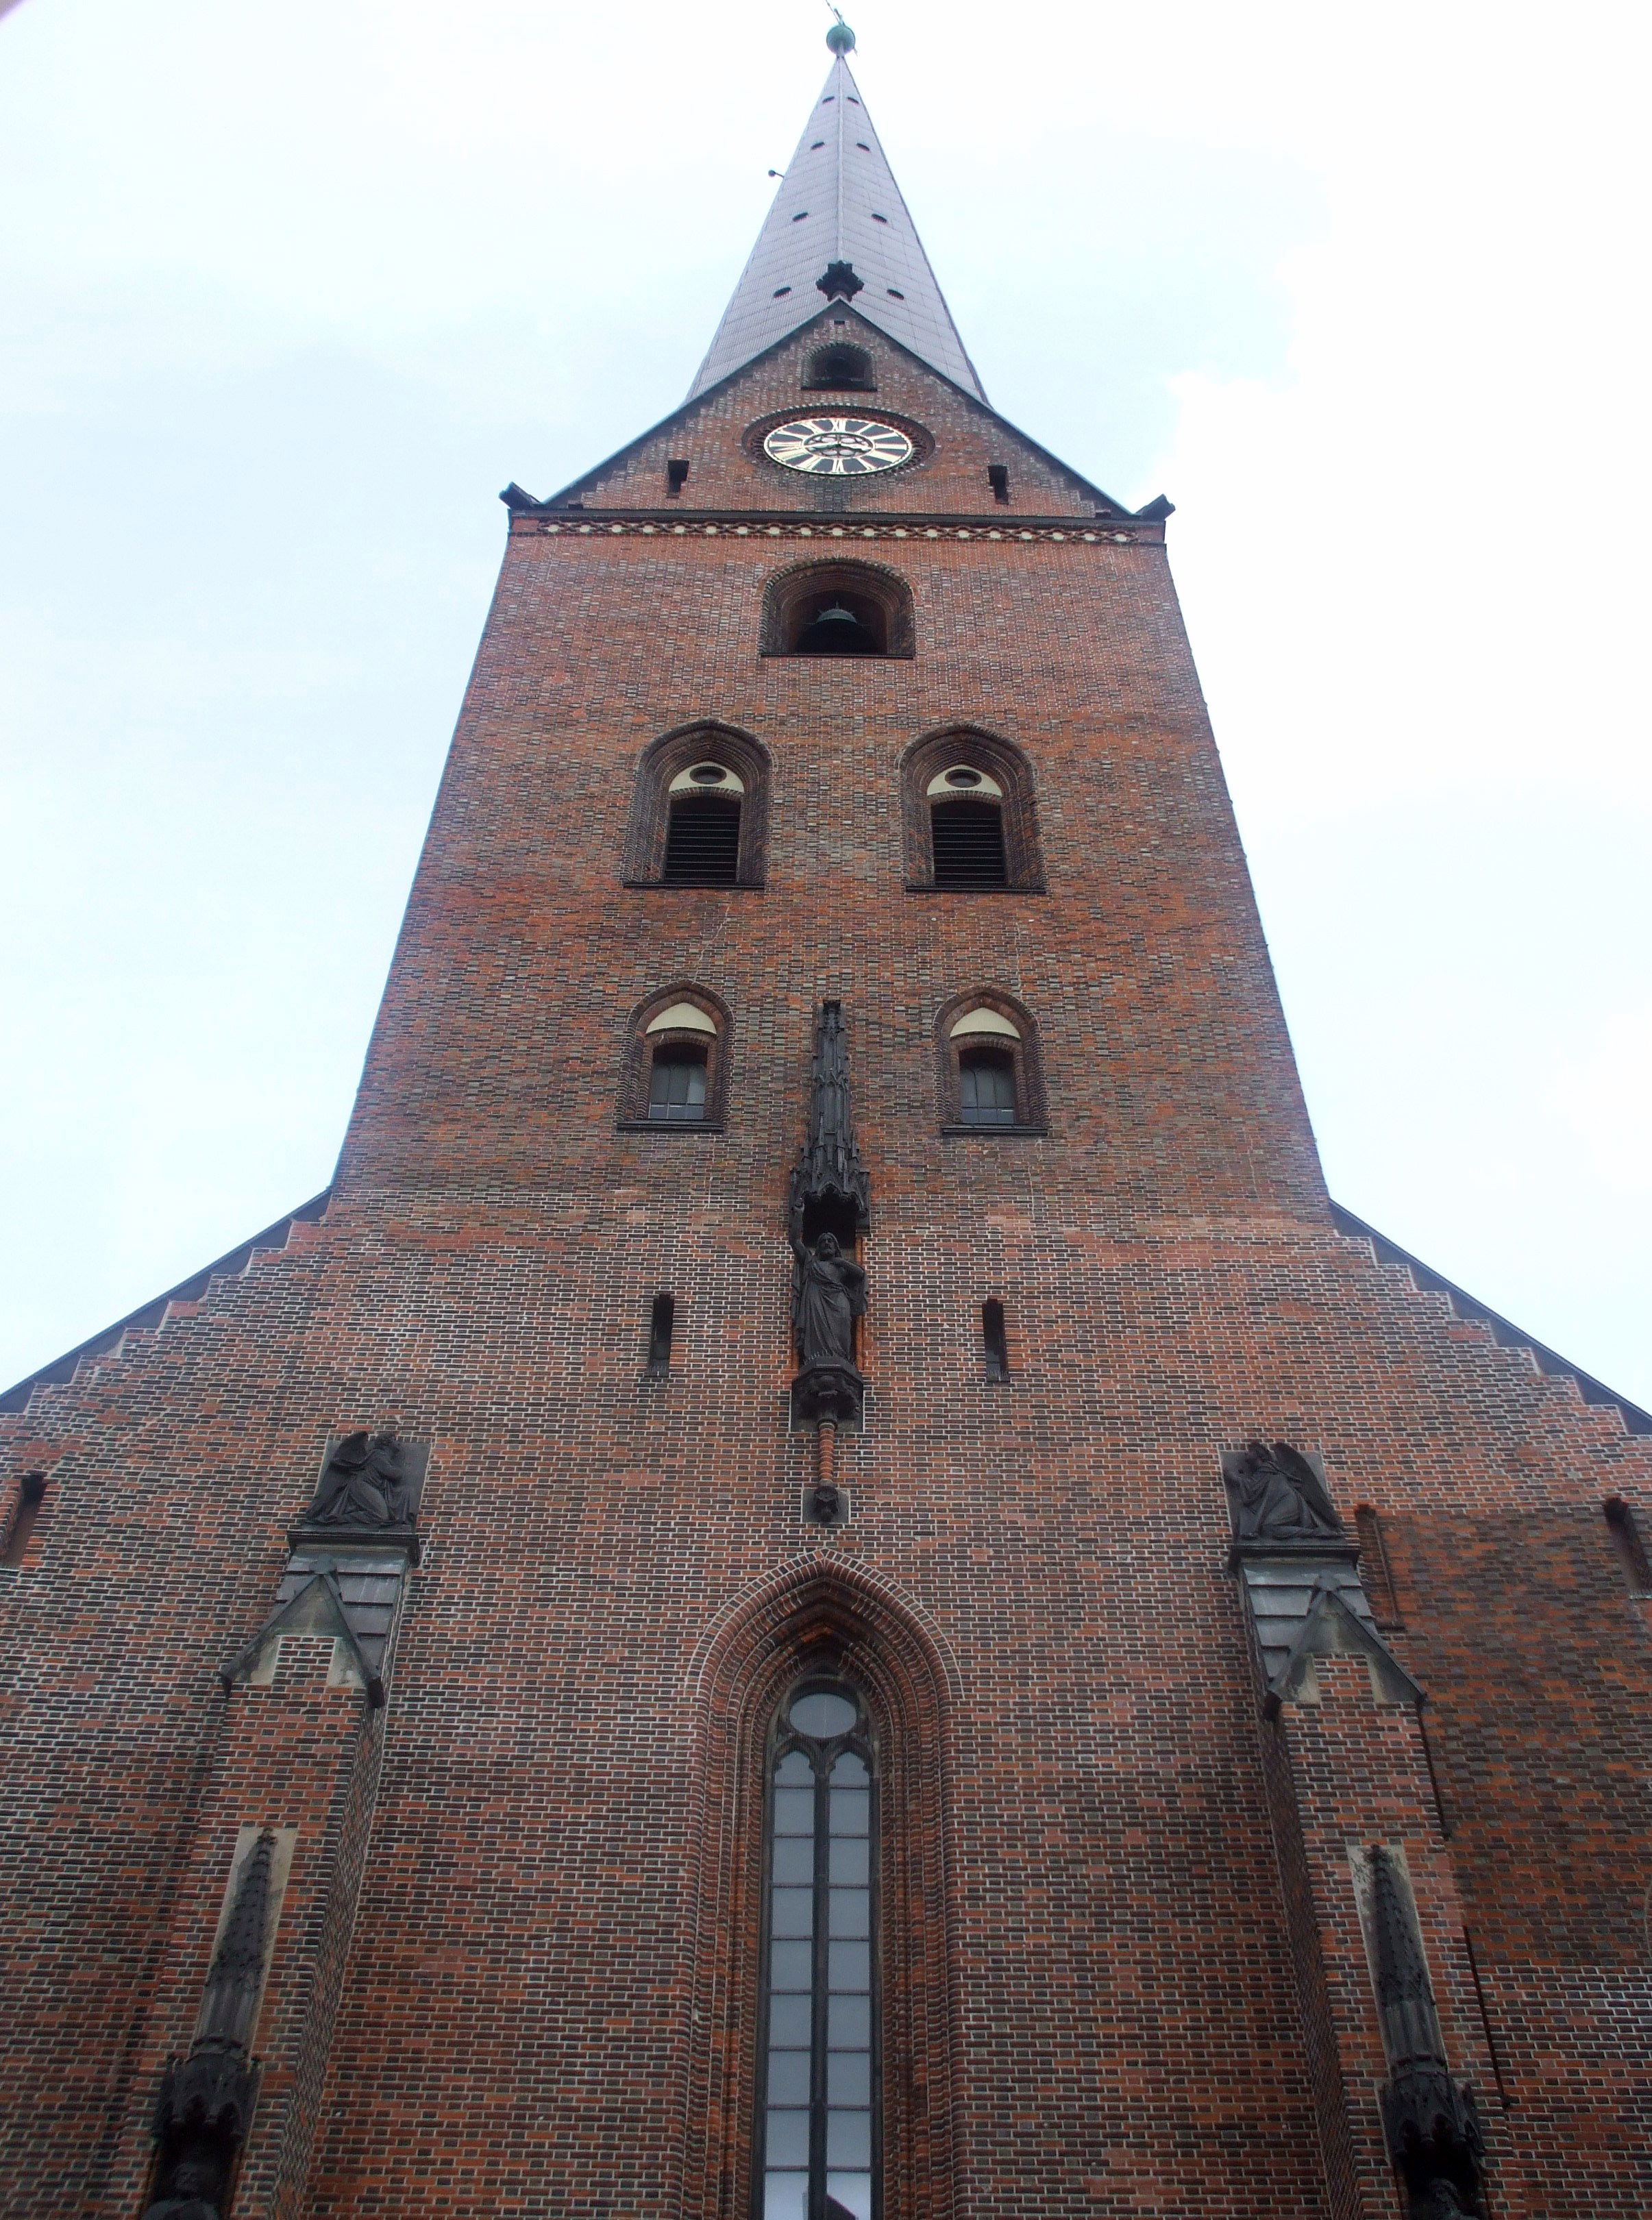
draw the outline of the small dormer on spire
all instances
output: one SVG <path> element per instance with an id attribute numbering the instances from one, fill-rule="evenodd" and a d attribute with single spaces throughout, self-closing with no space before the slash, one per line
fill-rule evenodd
<path id="1" fill-rule="evenodd" d="M 982 402 L 985 394 L 957 332 L 846 62 L 856 36 L 839 15 L 826 34 L 833 65 L 689 397 L 694 398 L 819 313 L 821 298 L 852 300 L 857 313 Z"/>

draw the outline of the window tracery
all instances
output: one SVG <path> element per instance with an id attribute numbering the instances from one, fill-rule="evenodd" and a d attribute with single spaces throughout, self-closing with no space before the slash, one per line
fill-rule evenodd
<path id="1" fill-rule="evenodd" d="M 878 2048 L 876 1931 L 876 1783 L 874 1747 L 863 1699 L 851 1682 L 813 1678 L 793 1689 L 780 1706 L 770 1737 L 767 1847 L 764 2053 L 757 2158 L 761 2220 L 874 2220 L 878 2148 Z"/>

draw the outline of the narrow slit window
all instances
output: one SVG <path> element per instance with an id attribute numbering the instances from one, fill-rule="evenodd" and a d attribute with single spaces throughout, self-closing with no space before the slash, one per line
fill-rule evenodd
<path id="1" fill-rule="evenodd" d="M 863 1700 L 856 1688 L 840 1681 L 811 1681 L 792 1693 L 782 1707 L 771 1743 L 768 1805 L 764 2038 L 757 2136 L 758 2210 L 763 2220 L 873 2220 L 879 2155 L 879 2036 L 876 1974 L 877 1795 L 874 1753 Z"/>
<path id="2" fill-rule="evenodd" d="M 982 1331 L 987 1375 L 988 1380 L 1001 1381 L 1008 1378 L 1010 1370 L 1004 1307 L 1001 1300 L 990 1298 L 983 1303 L 982 1314 Z"/>
<path id="3" fill-rule="evenodd" d="M 1355 1509 L 1356 1529 L 1361 1546 L 1360 1568 L 1363 1585 L 1379 1629 L 1400 1630 L 1402 1625 L 1393 1583 L 1381 1517 L 1374 1507 L 1362 1504 Z"/>
<path id="4" fill-rule="evenodd" d="M 651 1313 L 647 1367 L 650 1375 L 664 1375 L 670 1365 L 675 1319 L 675 1302 L 671 1294 L 662 1292 L 653 1299 Z"/>
<path id="5" fill-rule="evenodd" d="M 668 480 L 668 496 L 679 496 L 689 477 L 690 466 L 689 460 L 683 458 L 668 459 L 667 468 Z"/>
<path id="6" fill-rule="evenodd" d="M 933 864 L 933 884 L 939 889 L 969 889 L 1005 887 L 1008 881 L 1001 810 L 994 800 L 963 795 L 932 801 L 930 811 Z"/>
<path id="7" fill-rule="evenodd" d="M 1633 1595 L 1652 1597 L 1652 1566 L 1634 1509 L 1621 1497 L 1606 1498 L 1603 1509 L 1611 1538 Z"/>
<path id="8" fill-rule="evenodd" d="M 1007 465 L 994 464 L 988 465 L 988 474 L 989 483 L 994 500 L 1001 503 L 1007 503 L 1010 501 L 1009 476 Z"/>
<path id="9" fill-rule="evenodd" d="M 707 1051 L 695 1045 L 664 1045 L 655 1052 L 651 1069 L 648 1113 L 651 1119 L 664 1122 L 701 1121 L 706 1117 L 708 1064 Z"/>
<path id="10" fill-rule="evenodd" d="M 714 886 L 738 883 L 741 807 L 739 800 L 720 793 L 688 793 L 671 799 L 662 879 L 665 884 Z"/>
<path id="11" fill-rule="evenodd" d="M 20 1496 L 5 1540 L 3 1550 L 0 1552 L 0 1563 L 9 1567 L 21 1567 L 24 1562 L 29 1544 L 40 1518 L 46 1497 L 46 1479 L 42 1474 L 34 1473 L 22 1476 Z"/>

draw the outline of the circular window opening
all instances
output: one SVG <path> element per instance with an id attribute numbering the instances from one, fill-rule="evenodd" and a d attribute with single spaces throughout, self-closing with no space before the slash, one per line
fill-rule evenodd
<path id="1" fill-rule="evenodd" d="M 982 775 L 975 770 L 965 767 L 956 767 L 944 773 L 945 784 L 957 789 L 973 789 L 982 784 Z"/>
<path id="2" fill-rule="evenodd" d="M 691 781 L 698 785 L 711 786 L 724 783 L 728 776 L 722 766 L 713 764 L 702 764 L 691 767 L 689 775 Z"/>
<path id="3" fill-rule="evenodd" d="M 856 1724 L 857 1717 L 857 1705 L 845 1695 L 825 1690 L 814 1690 L 795 1699 L 789 1708 L 789 1723 L 797 1731 L 822 1740 L 850 1731 Z"/>

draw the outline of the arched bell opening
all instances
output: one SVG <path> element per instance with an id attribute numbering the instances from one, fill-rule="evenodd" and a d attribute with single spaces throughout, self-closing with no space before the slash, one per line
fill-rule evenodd
<path id="1" fill-rule="evenodd" d="M 796 615 L 795 636 L 789 652 L 797 655 L 841 655 L 882 656 L 888 653 L 886 614 L 871 598 L 837 589 L 808 597 Z"/>
<path id="2" fill-rule="evenodd" d="M 798 566 L 771 579 L 764 595 L 761 652 L 765 655 L 850 658 L 909 658 L 913 652 L 913 606 L 909 588 L 898 574 L 871 564 L 838 561 Z"/>
<path id="3" fill-rule="evenodd" d="M 865 349 L 848 342 L 832 342 L 814 350 L 808 358 L 803 384 L 805 390 L 876 390 L 871 357 Z"/>

